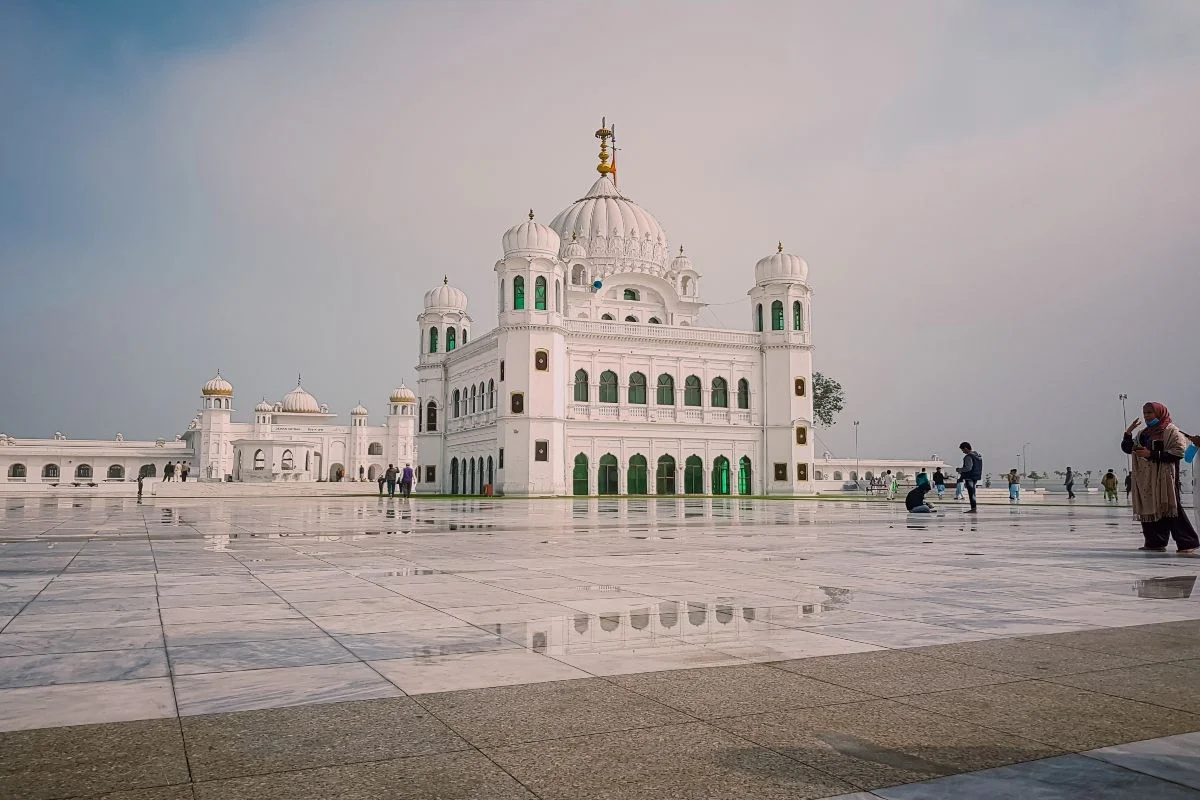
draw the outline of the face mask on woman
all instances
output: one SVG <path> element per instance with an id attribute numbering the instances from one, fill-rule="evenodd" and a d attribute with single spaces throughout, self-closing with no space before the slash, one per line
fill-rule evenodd
<path id="1" fill-rule="evenodd" d="M 1148 427 L 1155 427 L 1160 424 L 1161 420 L 1157 418 L 1150 420 L 1146 423 Z"/>

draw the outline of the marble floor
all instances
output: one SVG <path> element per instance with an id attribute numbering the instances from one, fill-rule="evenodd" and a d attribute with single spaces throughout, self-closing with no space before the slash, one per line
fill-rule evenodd
<path id="1" fill-rule="evenodd" d="M 897 505 L 827 501 L 643 500 L 160 499 L 5 497 L 0 515 L 0 752 L 31 754 L 0 765 L 0 797 L 111 797 L 132 800 L 183 797 L 291 797 L 282 773 L 318 771 L 307 797 L 965 797 L 1200 797 L 1200 703 L 1188 691 L 1200 675 L 1200 559 L 1136 552 L 1141 537 L 1128 509 L 1097 504 L 982 507 L 979 516 L 908 517 Z M 138 748 L 148 767 L 105 780 L 79 773 L 79 763 Z M 262 764 L 221 767 L 250 758 L 215 740 L 268 749 Z M 643 773 L 621 762 L 630 744 L 654 755 Z M 455 791 L 407 794 L 423 780 Z M 69 764 L 45 751 L 75 753 Z"/>

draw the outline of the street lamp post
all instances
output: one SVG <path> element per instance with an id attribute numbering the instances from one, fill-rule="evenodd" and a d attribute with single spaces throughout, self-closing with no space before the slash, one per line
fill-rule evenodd
<path id="1" fill-rule="evenodd" d="M 1028 462 L 1027 449 L 1032 442 L 1027 442 L 1023 444 L 1022 451 L 1022 459 L 1024 463 L 1025 469 L 1024 474 L 1028 475 Z"/>
<path id="2" fill-rule="evenodd" d="M 853 422 L 855 437 L 856 477 L 855 483 L 857 488 L 861 479 L 859 459 L 858 438 L 858 433 L 860 421 L 856 420 Z"/>
<path id="3" fill-rule="evenodd" d="M 1120 392 L 1119 397 L 1122 407 L 1122 426 L 1124 427 L 1128 425 L 1128 419 L 1126 409 L 1126 401 L 1128 398 L 1128 394 Z"/>

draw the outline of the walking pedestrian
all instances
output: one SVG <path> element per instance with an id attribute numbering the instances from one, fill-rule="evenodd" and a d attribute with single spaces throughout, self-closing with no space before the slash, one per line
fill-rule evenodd
<path id="1" fill-rule="evenodd" d="M 400 487 L 401 495 L 406 498 L 411 496 L 412 485 L 414 477 L 414 471 L 410 464 L 406 464 L 400 478 Z"/>
<path id="2" fill-rule="evenodd" d="M 1182 506 L 1180 480 L 1180 463 L 1186 450 L 1188 439 L 1172 422 L 1168 409 L 1161 403 L 1154 402 L 1143 405 L 1143 416 L 1146 428 L 1135 436 L 1134 431 L 1143 424 L 1136 418 L 1125 431 L 1121 444 L 1122 451 L 1132 456 L 1133 509 L 1142 526 L 1145 543 L 1139 550 L 1164 553 L 1172 536 L 1175 540 L 1179 555 L 1193 556 L 1200 547 L 1200 540 Z"/>
<path id="3" fill-rule="evenodd" d="M 1010 502 L 1019 502 L 1020 496 L 1020 477 L 1016 469 L 1012 467 L 1006 476 L 1009 490 Z"/>
<path id="4" fill-rule="evenodd" d="M 938 467 L 933 474 L 933 481 L 939 500 L 943 497 L 945 490 L 945 476 L 940 467 Z"/>
<path id="5" fill-rule="evenodd" d="M 174 464 L 170 462 L 167 462 L 163 471 L 163 481 L 168 482 L 172 480 L 174 475 L 175 469 Z"/>
<path id="6" fill-rule="evenodd" d="M 896 476 L 891 470 L 887 470 L 884 477 L 887 491 L 887 499 L 891 500 L 895 499 L 898 488 L 898 482 Z"/>
<path id="7" fill-rule="evenodd" d="M 1106 502 L 1118 502 L 1118 481 L 1111 467 L 1102 478 L 1102 485 L 1104 489 L 1104 495 Z"/>
<path id="8" fill-rule="evenodd" d="M 973 449 L 970 443 L 963 441 L 959 447 L 964 455 L 963 466 L 956 469 L 960 476 L 959 485 L 965 484 L 965 489 L 969 498 L 970 507 L 965 513 L 977 513 L 976 488 L 978 481 L 982 478 L 983 470 L 983 460 L 981 455 Z"/>
<path id="9" fill-rule="evenodd" d="M 137 480 L 137 498 L 140 503 L 143 496 L 143 486 L 144 476 L 140 471 Z"/>
<path id="10" fill-rule="evenodd" d="M 1125 492 L 1127 496 L 1127 500 L 1129 502 L 1132 488 L 1132 473 L 1128 469 L 1124 483 Z"/>
<path id="11" fill-rule="evenodd" d="M 190 472 L 190 468 L 189 464 L 184 463 L 180 462 L 179 470 L 182 482 L 186 482 L 188 476 Z"/>
<path id="12" fill-rule="evenodd" d="M 1064 483 L 1068 493 L 1068 499 L 1075 499 L 1075 495 L 1073 491 L 1074 481 L 1074 474 L 1072 468 L 1068 465 L 1066 472 Z"/>
<path id="13" fill-rule="evenodd" d="M 389 497 L 393 497 L 395 493 L 398 471 L 393 464 L 389 464 L 385 473 L 385 477 L 388 489 L 388 493 Z"/>
<path id="14" fill-rule="evenodd" d="M 385 474 L 381 471 L 377 479 L 378 486 L 379 490 L 379 496 L 382 497 L 385 483 Z"/>

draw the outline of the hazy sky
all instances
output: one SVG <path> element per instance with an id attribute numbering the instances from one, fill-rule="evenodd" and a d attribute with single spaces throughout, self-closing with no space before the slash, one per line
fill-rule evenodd
<path id="1" fill-rule="evenodd" d="M 697 265 L 713 322 L 748 329 L 753 264 L 779 241 L 810 264 L 816 367 L 843 382 L 849 401 L 839 424 L 819 436 L 836 454 L 853 456 L 853 418 L 861 421 L 860 452 L 878 456 L 948 456 L 968 437 L 996 473 L 1013 465 L 1025 441 L 1035 469 L 1117 466 L 1121 393 L 1166 402 L 1186 431 L 1200 424 L 1200 2 L 726 2 L 328 2 L 9 0 L 0 6 L 0 429 L 15 436 L 148 437 L 180 433 L 198 406 L 198 388 L 219 368 L 235 384 L 240 420 L 260 397 L 280 398 L 303 372 L 305 387 L 343 416 L 361 399 L 379 420 L 390 387 L 413 376 L 421 295 L 444 275 L 469 293 L 477 336 L 495 324 L 494 274 L 502 232 L 532 208 L 547 222 L 592 184 L 600 115 L 619 124 L 621 190 L 652 212 Z"/>

